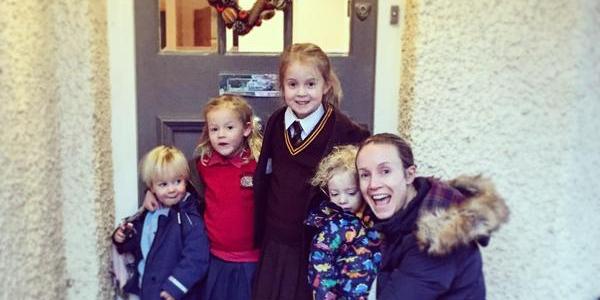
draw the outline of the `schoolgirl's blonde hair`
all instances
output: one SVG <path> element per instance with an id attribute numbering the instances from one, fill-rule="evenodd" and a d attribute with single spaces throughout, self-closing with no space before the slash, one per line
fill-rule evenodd
<path id="1" fill-rule="evenodd" d="M 189 167 L 184 154 L 178 149 L 172 146 L 159 145 L 151 150 L 141 159 L 139 167 L 141 179 L 149 189 L 152 186 L 153 182 L 172 177 L 183 177 L 188 180 L 189 176 Z"/>
<path id="2" fill-rule="evenodd" d="M 279 76 L 279 85 L 282 92 L 284 87 L 285 74 L 290 64 L 294 62 L 306 63 L 315 66 L 322 76 L 330 88 L 323 97 L 324 103 L 333 105 L 335 108 L 339 107 L 343 94 L 340 82 L 332 67 L 331 63 L 326 53 L 317 45 L 310 43 L 298 43 L 288 46 L 280 56 Z"/>
<path id="3" fill-rule="evenodd" d="M 205 121 L 199 142 L 194 152 L 194 157 L 199 158 L 203 161 L 209 157 L 213 150 L 209 138 L 208 125 L 206 121 L 208 113 L 219 108 L 226 108 L 231 110 L 236 113 L 244 126 L 251 126 L 251 132 L 249 136 L 244 139 L 244 148 L 249 148 L 251 154 L 256 161 L 258 161 L 262 144 L 262 137 L 259 119 L 255 116 L 251 107 L 243 97 L 232 95 L 223 95 L 211 99 L 204 107 L 202 115 Z"/>
<path id="4" fill-rule="evenodd" d="M 329 154 L 320 161 L 315 174 L 311 180 L 311 185 L 325 189 L 330 179 L 337 173 L 349 171 L 356 176 L 357 173 L 355 164 L 355 160 L 357 151 L 357 147 L 353 145 L 345 145 L 343 146 L 335 146 L 330 154 Z"/>

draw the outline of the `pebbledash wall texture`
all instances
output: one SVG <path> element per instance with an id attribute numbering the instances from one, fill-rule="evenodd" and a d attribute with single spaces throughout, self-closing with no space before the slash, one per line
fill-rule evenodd
<path id="1" fill-rule="evenodd" d="M 450 178 L 463 173 L 482 173 L 493 178 L 511 208 L 511 221 L 492 238 L 490 246 L 483 250 L 489 299 L 595 299 L 600 296 L 600 228 L 597 223 L 600 208 L 598 179 L 600 172 L 600 52 L 600 0 L 502 1 L 472 1 L 468 0 L 434 1 L 405 0 L 402 7 L 403 17 L 400 131 L 412 139 L 420 174 Z"/>
<path id="2" fill-rule="evenodd" d="M 114 206 L 113 202 L 110 130 L 110 101 L 109 96 L 106 27 L 106 10 L 104 1 L 55 0 L 51 1 L 24 1 L 2 0 L 0 6 L 0 122 L 2 129 L 0 133 L 0 229 L 0 299 L 111 299 L 107 270 L 110 245 L 108 238 L 113 226 Z"/>

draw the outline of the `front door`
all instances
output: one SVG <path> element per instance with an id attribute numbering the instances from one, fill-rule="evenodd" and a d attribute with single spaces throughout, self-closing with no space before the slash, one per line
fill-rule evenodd
<path id="1" fill-rule="evenodd" d="M 321 47 L 328 53 L 341 82 L 344 94 L 341 107 L 352 119 L 371 128 L 373 124 L 375 57 L 377 6 L 377 0 L 301 0 L 289 1 L 283 11 L 277 11 L 273 19 L 267 20 L 244 36 L 235 35 L 227 28 L 220 14 L 204 0 L 135 0 L 135 15 L 138 146 L 138 158 L 158 144 L 169 144 L 177 146 L 190 157 L 200 134 L 203 120 L 200 115 L 204 104 L 211 98 L 219 94 L 219 74 L 274 74 L 278 72 L 279 55 L 284 46 L 294 42 L 313 42 L 321 46 L 333 39 L 340 39 L 346 46 Z M 284 103 L 279 97 L 246 97 L 259 117 L 265 121 L 272 112 Z M 238 0 L 240 7 L 251 7 L 253 0 Z M 270 35 L 270 41 L 264 42 L 264 35 Z M 345 22 L 347 28 L 335 29 Z M 179 30 L 187 25 L 190 30 Z M 327 35 L 328 28 L 335 30 Z"/>

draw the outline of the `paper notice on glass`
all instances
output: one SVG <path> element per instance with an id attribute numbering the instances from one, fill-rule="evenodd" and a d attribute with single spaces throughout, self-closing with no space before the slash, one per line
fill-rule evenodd
<path id="1" fill-rule="evenodd" d="M 230 94 L 239 95 L 247 97 L 280 97 L 280 92 L 278 86 L 278 74 L 227 74 L 219 74 L 219 95 Z"/>

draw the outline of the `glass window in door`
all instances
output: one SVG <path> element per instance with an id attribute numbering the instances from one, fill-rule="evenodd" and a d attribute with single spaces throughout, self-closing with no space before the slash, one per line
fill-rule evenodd
<path id="1" fill-rule="evenodd" d="M 254 26 L 246 35 L 238 35 L 223 25 L 221 14 L 205 0 L 158 0 L 160 12 L 160 28 L 161 50 L 168 53 L 173 52 L 194 52 L 219 53 L 219 38 L 225 46 L 222 53 L 279 53 L 284 49 L 285 32 L 284 28 L 286 23 L 291 27 L 289 39 L 294 43 L 303 42 L 310 42 L 320 45 L 326 52 L 333 53 L 347 54 L 349 50 L 350 22 L 348 0 L 302 0 L 290 1 L 284 11 L 275 10 L 275 15 L 267 20 L 263 20 L 259 26 Z M 237 0 L 237 4 L 241 10 L 251 10 L 256 0 Z M 213 2 L 227 2 L 235 0 L 213 0 Z M 224 30 L 219 30 L 220 25 Z"/>

